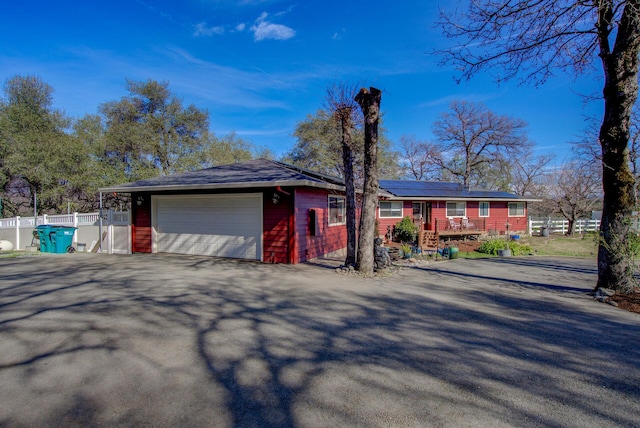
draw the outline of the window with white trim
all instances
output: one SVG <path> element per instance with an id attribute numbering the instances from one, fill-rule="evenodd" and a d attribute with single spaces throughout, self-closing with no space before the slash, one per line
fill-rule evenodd
<path id="1" fill-rule="evenodd" d="M 466 217 L 466 202 L 462 201 L 463 202 L 446 202 L 446 217 Z"/>
<path id="2" fill-rule="evenodd" d="M 509 202 L 508 205 L 508 216 L 511 217 L 521 217 L 525 215 L 525 203 L 523 202 Z"/>
<path id="3" fill-rule="evenodd" d="M 379 218 L 403 218 L 403 201 L 379 201 Z"/>
<path id="4" fill-rule="evenodd" d="M 479 202 L 479 217 L 488 217 L 490 216 L 489 212 L 490 204 L 489 202 Z"/>
<path id="5" fill-rule="evenodd" d="M 329 195 L 328 199 L 329 217 L 329 226 L 340 225 L 346 224 L 346 202 L 345 197 Z"/>

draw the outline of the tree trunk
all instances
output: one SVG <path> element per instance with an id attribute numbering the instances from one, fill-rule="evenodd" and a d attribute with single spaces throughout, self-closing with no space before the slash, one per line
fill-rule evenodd
<path id="1" fill-rule="evenodd" d="M 630 120 L 633 107 L 637 98 L 638 86 L 638 53 L 640 49 L 640 30 L 637 23 L 640 18 L 637 1 L 631 1 L 626 4 L 618 29 L 614 51 L 610 51 L 607 37 L 608 33 L 603 29 L 611 11 L 601 10 L 600 29 L 600 50 L 605 76 L 605 83 L 603 91 L 605 106 L 604 118 L 600 129 L 599 138 L 602 149 L 603 185 L 604 196 L 601 226 L 601 241 L 598 252 L 598 281 L 595 289 L 603 287 L 623 291 L 629 291 L 635 286 L 633 259 L 624 255 L 629 253 L 625 249 L 626 237 L 630 230 L 630 221 L 635 202 L 634 195 L 634 178 L 630 170 L 628 144 L 630 133 Z"/>
<path id="2" fill-rule="evenodd" d="M 364 145 L 364 174 L 363 199 L 357 255 L 357 269 L 364 273 L 372 273 L 374 266 L 374 240 L 376 213 L 379 187 L 378 178 L 378 158 L 377 153 L 378 129 L 381 95 L 381 91 L 371 86 L 369 92 L 363 87 L 355 99 L 361 107 L 364 117 L 365 140 Z"/>
<path id="3" fill-rule="evenodd" d="M 566 235 L 569 236 L 573 236 L 575 232 L 575 228 L 576 218 L 574 217 L 570 217 L 572 218 L 568 218 L 568 229 Z"/>
<path id="4" fill-rule="evenodd" d="M 352 265 L 355 266 L 357 261 L 356 254 L 356 209 L 353 162 L 352 142 L 351 133 L 352 126 L 351 119 L 351 109 L 347 108 L 338 112 L 341 127 L 342 151 L 345 185 L 346 207 L 347 250 L 345 262 L 346 266 Z"/>

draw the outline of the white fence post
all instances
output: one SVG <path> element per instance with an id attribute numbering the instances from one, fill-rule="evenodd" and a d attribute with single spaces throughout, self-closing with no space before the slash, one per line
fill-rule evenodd
<path id="1" fill-rule="evenodd" d="M 107 244 L 108 254 L 113 254 L 113 235 L 114 231 L 113 222 L 113 212 L 112 210 L 108 210 L 107 215 L 108 213 L 108 223 L 107 230 L 108 228 L 107 240 Z"/>
<path id="2" fill-rule="evenodd" d="M 15 248 L 16 250 L 20 250 L 20 216 L 16 216 L 16 243 Z"/>
<path id="3" fill-rule="evenodd" d="M 78 235 L 77 237 L 78 231 L 78 214 L 79 213 L 75 212 L 73 214 L 73 226 L 75 229 L 74 231 L 73 242 L 76 243 L 78 242 Z"/>
<path id="4" fill-rule="evenodd" d="M 42 224 L 44 225 L 48 224 L 48 219 L 47 214 L 43 214 L 43 219 Z M 34 218 L 34 224 L 37 224 L 37 218 L 38 217 Z"/>

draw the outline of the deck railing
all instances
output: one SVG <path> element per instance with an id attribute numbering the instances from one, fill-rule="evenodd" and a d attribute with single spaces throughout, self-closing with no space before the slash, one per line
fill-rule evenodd
<path id="1" fill-rule="evenodd" d="M 439 232 L 457 232 L 463 234 L 466 232 L 473 233 L 486 231 L 486 219 L 482 218 L 468 218 L 468 222 L 463 222 L 461 218 L 454 218 L 451 220 L 447 218 L 443 219 L 438 218 L 435 223 L 435 230 Z"/>

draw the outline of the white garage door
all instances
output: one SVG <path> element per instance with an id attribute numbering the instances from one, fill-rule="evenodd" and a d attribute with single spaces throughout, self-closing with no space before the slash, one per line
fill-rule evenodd
<path id="1" fill-rule="evenodd" d="M 262 194 L 238 194 L 234 195 L 154 197 L 155 209 L 154 251 L 159 252 L 201 255 L 235 258 L 261 260 L 262 212 Z"/>

